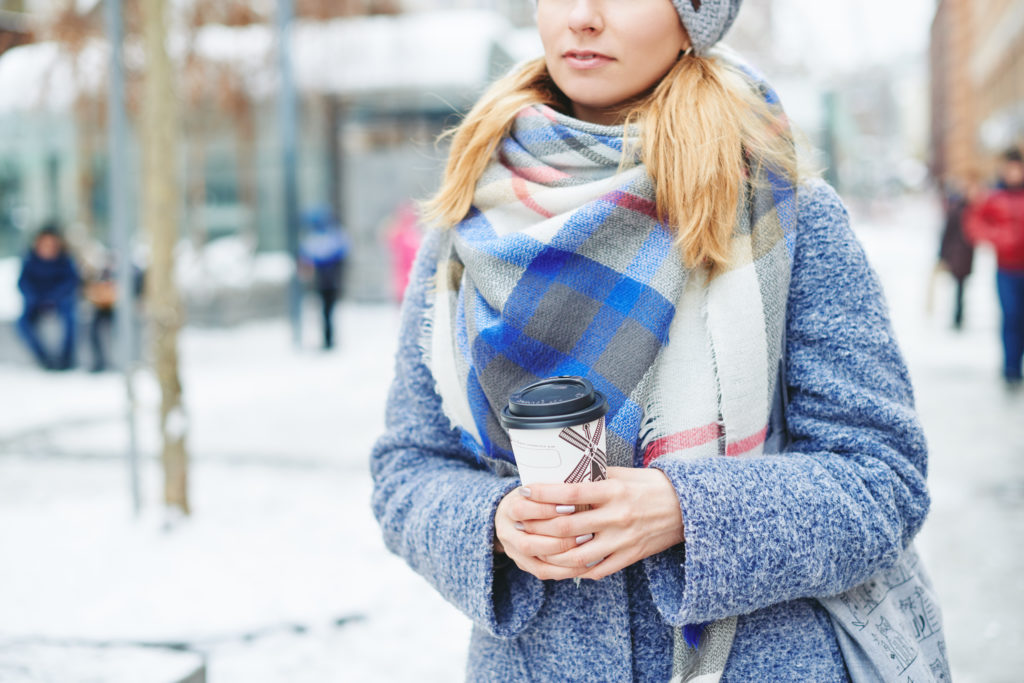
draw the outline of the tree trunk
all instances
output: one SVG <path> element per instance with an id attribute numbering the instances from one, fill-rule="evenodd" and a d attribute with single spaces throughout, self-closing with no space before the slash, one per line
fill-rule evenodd
<path id="1" fill-rule="evenodd" d="M 258 242 L 256 223 L 257 202 L 256 197 L 257 188 L 256 165 L 256 137 L 253 106 L 241 93 L 236 96 L 240 99 L 233 116 L 236 133 L 236 164 L 238 183 L 238 201 L 244 208 L 244 223 L 242 227 L 242 235 L 250 248 L 254 250 Z M 239 90 L 243 87 L 242 83 L 237 83 Z"/>
<path id="2" fill-rule="evenodd" d="M 151 263 L 146 277 L 147 301 L 153 329 L 155 369 L 161 390 L 160 420 L 163 442 L 162 457 L 165 479 L 165 504 L 189 514 L 187 488 L 188 458 L 185 446 L 188 423 L 182 402 L 182 390 L 178 369 L 177 334 L 183 322 L 183 306 L 173 278 L 173 252 L 178 233 L 181 190 L 179 186 L 178 163 L 178 118 L 172 68 L 166 49 L 166 0 L 141 0 L 146 67 L 142 113 L 143 181 L 142 219 L 151 241 Z"/>
<path id="3" fill-rule="evenodd" d="M 195 104 L 193 118 L 195 125 L 188 133 L 191 151 L 187 174 L 188 180 L 187 200 L 189 209 L 190 236 L 195 254 L 199 254 L 208 241 L 205 210 L 206 204 L 206 161 L 207 139 L 206 113 L 202 104 Z"/>
<path id="4" fill-rule="evenodd" d="M 95 131 L 101 124 L 95 115 L 95 107 L 92 100 L 83 95 L 78 95 L 72 109 L 75 123 L 76 165 L 75 169 L 76 189 L 75 202 L 76 200 L 75 223 L 80 224 L 84 234 L 79 236 L 85 241 L 97 236 L 92 209 L 92 201 L 95 184 L 95 178 L 93 162 L 96 146 Z M 77 83 L 78 73 L 77 55 L 75 65 L 75 77 Z"/>

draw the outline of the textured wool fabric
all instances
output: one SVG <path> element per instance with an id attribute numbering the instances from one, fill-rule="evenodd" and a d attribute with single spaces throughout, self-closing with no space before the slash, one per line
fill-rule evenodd
<path id="1" fill-rule="evenodd" d="M 928 509 L 925 441 L 915 414 L 909 380 L 890 327 L 882 293 L 834 192 L 820 182 L 800 189 L 795 251 L 786 323 L 789 451 L 776 455 L 652 462 L 668 476 L 678 495 L 686 533 L 685 552 L 680 545 L 599 581 L 541 581 L 511 565 L 493 566 L 494 511 L 503 496 L 519 484 L 515 477 L 498 475 L 464 446 L 443 412 L 421 344 L 425 308 L 437 258 L 437 233 L 425 240 L 404 303 L 401 339 L 387 413 L 387 430 L 374 447 L 371 464 L 374 481 L 373 508 L 387 545 L 475 623 L 466 671 L 470 681 L 668 681 L 672 671 L 674 627 L 739 616 L 723 681 L 847 681 L 848 677 L 830 619 L 814 598 L 842 593 L 888 566 L 918 531 Z"/>
<path id="2" fill-rule="evenodd" d="M 703 56 L 724 36 L 733 23 L 739 11 L 742 0 L 671 0 L 688 32 L 695 54 Z"/>

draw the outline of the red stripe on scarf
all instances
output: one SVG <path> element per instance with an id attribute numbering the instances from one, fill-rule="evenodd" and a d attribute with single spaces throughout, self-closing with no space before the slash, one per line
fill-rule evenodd
<path id="1" fill-rule="evenodd" d="M 694 428 L 662 437 L 650 443 L 645 450 L 643 461 L 644 466 L 648 466 L 652 461 L 663 455 L 676 451 L 703 445 L 718 438 L 721 434 L 721 426 L 717 423 L 711 423 L 704 426 Z"/>
<path id="2" fill-rule="evenodd" d="M 517 198 L 527 207 L 546 218 L 552 218 L 554 215 L 542 207 L 533 200 L 528 191 L 525 180 L 517 176 L 512 178 L 512 184 L 513 190 Z"/>
<path id="3" fill-rule="evenodd" d="M 557 120 L 553 110 L 547 105 L 536 105 L 536 106 L 523 109 L 516 115 L 520 118 L 538 114 L 542 115 L 543 117 L 552 122 L 556 122 Z"/>
<path id="4" fill-rule="evenodd" d="M 657 219 L 656 205 L 654 201 L 635 196 L 626 192 L 616 192 L 609 196 L 613 198 L 616 205 L 631 210 L 641 213 L 648 216 L 653 219 Z"/>
<path id="5" fill-rule="evenodd" d="M 767 433 L 767 424 L 762 430 L 744 439 L 734 442 L 728 444 L 726 450 L 726 456 L 735 456 L 740 455 L 749 451 L 764 443 Z"/>
<path id="6" fill-rule="evenodd" d="M 529 181 L 542 184 L 564 179 L 570 175 L 551 166 L 537 166 L 535 167 L 520 167 L 512 169 L 515 174 Z"/>
<path id="7" fill-rule="evenodd" d="M 660 456 L 679 450 L 683 450 L 703 445 L 721 436 L 721 426 L 717 423 L 712 423 L 707 425 L 665 436 L 650 443 L 645 450 L 643 461 L 645 467 Z M 768 428 L 767 424 L 762 430 L 746 438 L 727 444 L 726 451 L 726 456 L 738 456 L 750 451 L 764 443 L 766 438 Z"/>

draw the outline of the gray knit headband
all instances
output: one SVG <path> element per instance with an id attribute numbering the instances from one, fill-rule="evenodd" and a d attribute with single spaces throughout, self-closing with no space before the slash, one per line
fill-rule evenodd
<path id="1" fill-rule="evenodd" d="M 723 37 L 734 21 L 739 10 L 742 0 L 671 0 L 678 13 L 691 41 L 694 51 L 698 55 L 704 55 Z"/>
<path id="2" fill-rule="evenodd" d="M 742 0 L 671 0 L 676 9 L 687 32 L 697 55 L 704 55 L 725 35 L 737 16 Z"/>

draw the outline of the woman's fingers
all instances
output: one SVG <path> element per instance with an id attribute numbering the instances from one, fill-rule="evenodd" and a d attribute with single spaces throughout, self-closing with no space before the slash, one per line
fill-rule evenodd
<path id="1" fill-rule="evenodd" d="M 541 557 L 547 563 L 566 568 L 578 569 L 585 572 L 594 569 L 597 565 L 614 556 L 620 557 L 629 549 L 621 544 L 619 535 L 612 532 L 607 533 L 587 534 L 578 538 L 583 542 L 577 542 L 578 539 L 572 539 L 572 546 L 557 554 L 548 554 Z"/>
<path id="2" fill-rule="evenodd" d="M 622 482 L 610 479 L 596 482 L 584 482 L 571 484 L 559 483 L 532 483 L 528 486 L 520 488 L 520 495 L 534 502 L 555 505 L 601 505 L 621 494 Z"/>
<path id="3" fill-rule="evenodd" d="M 519 568 L 533 575 L 542 580 L 562 580 L 579 577 L 581 572 L 575 569 L 561 567 L 544 562 L 538 558 L 534 557 L 517 557 L 509 555 Z"/>
<path id="4" fill-rule="evenodd" d="M 570 539 L 599 531 L 604 525 L 601 519 L 606 515 L 598 510 L 588 510 L 583 512 L 570 512 L 547 519 L 535 519 L 519 523 L 522 531 L 532 534 L 557 538 Z"/>
<path id="5" fill-rule="evenodd" d="M 522 494 L 521 491 L 530 491 L 530 489 L 519 489 L 507 495 L 502 506 L 504 512 L 512 521 L 543 520 L 561 517 L 574 512 L 575 506 L 558 502 L 539 502 Z"/>

